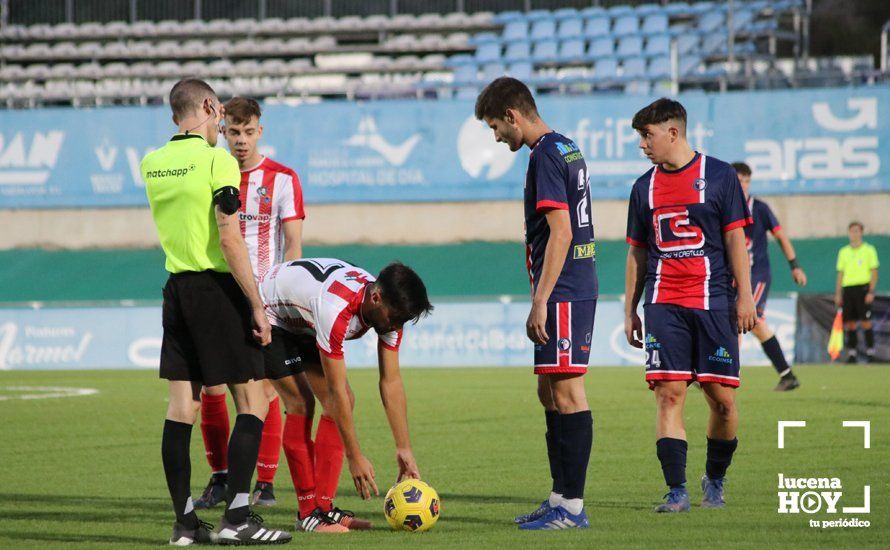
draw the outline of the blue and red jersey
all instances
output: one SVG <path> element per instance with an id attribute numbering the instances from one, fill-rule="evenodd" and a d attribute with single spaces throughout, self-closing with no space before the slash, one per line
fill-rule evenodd
<path id="1" fill-rule="evenodd" d="M 589 188 L 589 177 L 586 163 L 577 145 L 569 139 L 555 132 L 551 132 L 541 137 L 532 148 L 526 176 L 524 199 L 526 242 L 526 260 L 533 296 L 540 278 L 550 230 L 546 217 L 547 212 L 556 209 L 567 210 L 571 221 L 572 239 L 562 270 L 548 302 L 564 302 L 597 299 L 598 288 L 595 264 L 595 244 Z"/>
<path id="2" fill-rule="evenodd" d="M 635 182 L 631 192 L 628 216 L 627 241 L 630 245 L 648 248 L 645 304 L 673 304 L 689 308 L 707 310 L 727 309 L 733 297 L 731 271 L 723 237 L 723 233 L 752 223 L 751 215 L 735 171 L 730 165 L 715 158 L 696 153 L 690 163 L 673 172 L 656 165 Z"/>
<path id="3" fill-rule="evenodd" d="M 745 227 L 745 233 L 752 273 L 752 281 L 758 281 L 768 279 L 770 275 L 767 232 L 775 233 L 782 229 L 779 222 L 769 207 L 766 203 L 751 196 L 748 200 L 748 206 L 754 223 Z"/>

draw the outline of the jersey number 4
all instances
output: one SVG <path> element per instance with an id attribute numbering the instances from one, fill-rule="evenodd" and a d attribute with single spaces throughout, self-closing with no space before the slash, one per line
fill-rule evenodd
<path id="1" fill-rule="evenodd" d="M 655 230 L 656 244 L 659 250 L 665 252 L 670 252 L 699 249 L 703 246 L 705 241 L 704 234 L 701 228 L 691 224 L 687 206 L 672 206 L 659 208 L 653 212 L 653 225 Z"/>

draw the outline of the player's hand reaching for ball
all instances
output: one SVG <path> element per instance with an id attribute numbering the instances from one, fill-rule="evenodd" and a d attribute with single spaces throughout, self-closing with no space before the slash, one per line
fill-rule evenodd
<path id="1" fill-rule="evenodd" d="M 363 500 L 369 500 L 371 496 L 372 490 L 374 495 L 379 495 L 379 491 L 376 485 L 374 469 L 371 463 L 361 453 L 353 459 L 349 459 L 349 468 L 356 490 Z"/>
<path id="2" fill-rule="evenodd" d="M 749 293 L 740 296 L 736 304 L 737 321 L 738 331 L 741 334 L 752 331 L 757 322 L 756 311 L 753 296 Z"/>
<path id="3" fill-rule="evenodd" d="M 254 309 L 252 313 L 253 331 L 253 338 L 262 346 L 267 346 L 271 341 L 271 326 L 263 309 Z"/>
<path id="4" fill-rule="evenodd" d="M 643 349 L 643 335 L 642 322 L 635 310 L 625 317 L 625 333 L 627 341 L 632 347 Z"/>
<path id="5" fill-rule="evenodd" d="M 531 341 L 537 344 L 546 344 L 549 338 L 546 331 L 547 309 L 547 304 L 535 301 L 529 314 L 526 325 L 527 331 L 527 335 Z"/>
<path id="6" fill-rule="evenodd" d="M 399 470 L 397 482 L 400 482 L 407 478 L 420 479 L 420 473 L 411 449 L 397 449 L 396 454 L 396 458 Z"/>

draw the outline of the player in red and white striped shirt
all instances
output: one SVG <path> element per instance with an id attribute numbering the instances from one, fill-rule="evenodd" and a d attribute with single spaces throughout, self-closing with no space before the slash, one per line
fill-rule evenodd
<path id="1" fill-rule="evenodd" d="M 301 257 L 302 222 L 305 217 L 300 179 L 293 170 L 262 155 L 257 146 L 264 130 L 260 123 L 261 110 L 257 101 L 237 96 L 225 104 L 225 135 L 230 151 L 240 165 L 241 172 L 239 220 L 241 232 L 245 239 L 256 279 L 260 281 L 272 265 Z M 271 375 L 264 383 L 270 404 L 264 427 L 257 465 L 257 483 L 252 498 L 254 505 L 269 506 L 276 504 L 272 483 L 277 470 L 282 442 L 282 422 L 278 395 L 284 400 L 288 416 L 298 416 L 300 423 L 311 427 L 300 436 L 308 440 L 305 444 L 311 447 L 310 435 L 315 402 L 304 374 L 281 373 L 282 377 L 273 381 Z M 220 502 L 224 493 L 228 467 L 226 452 L 229 433 L 229 423 L 225 386 L 205 387 L 202 394 L 201 427 L 208 461 L 212 471 L 212 477 L 202 496 L 194 502 L 195 508 L 209 508 Z"/>

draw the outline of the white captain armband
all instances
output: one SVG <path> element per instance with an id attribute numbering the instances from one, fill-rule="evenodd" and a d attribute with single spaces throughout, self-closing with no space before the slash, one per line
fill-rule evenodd
<path id="1" fill-rule="evenodd" d="M 241 205 L 239 196 L 239 192 L 235 187 L 227 186 L 216 191 L 213 195 L 213 203 L 218 206 L 223 213 L 227 215 L 231 215 L 237 212 Z"/>

